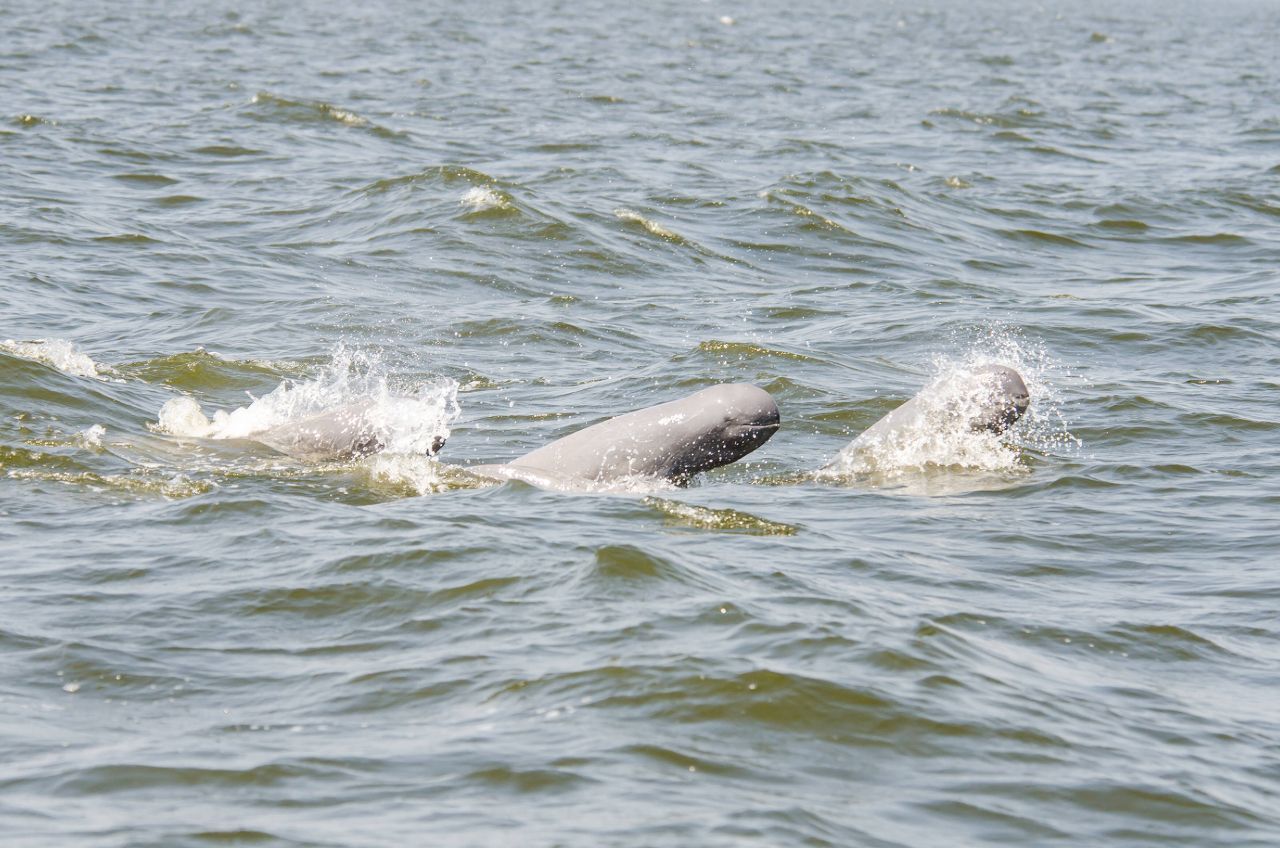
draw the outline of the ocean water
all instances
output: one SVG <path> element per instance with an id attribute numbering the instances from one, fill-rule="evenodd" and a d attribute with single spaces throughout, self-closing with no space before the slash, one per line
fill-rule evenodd
<path id="1" fill-rule="evenodd" d="M 201 846 L 1278 845 L 1280 836 L 1280 4 L 1259 2 L 536 3 L 15 3 L 0 5 L 0 815 L 6 846 Z M 482 483 L 450 466 L 504 461 L 583 426 L 728 380 L 759 384 L 778 400 L 784 425 L 756 454 L 681 488 L 642 482 L 619 491 L 570 493 Z M 953 433 L 827 476 L 813 475 L 862 430 L 927 384 L 988 361 L 1016 366 L 1030 385 L 1033 411 L 1003 440 Z M 264 430 L 348 403 L 373 403 L 389 450 L 357 461 L 296 461 L 259 442 Z"/>

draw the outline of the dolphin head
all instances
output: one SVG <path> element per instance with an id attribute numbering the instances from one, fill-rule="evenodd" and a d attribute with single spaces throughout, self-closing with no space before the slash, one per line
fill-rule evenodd
<path id="1" fill-rule="evenodd" d="M 997 433 L 1003 432 L 1019 420 L 1029 407 L 1030 397 L 1025 383 L 1016 370 L 1004 365 L 991 364 L 975 369 L 973 375 L 980 387 L 981 406 L 972 423 L 973 428 L 987 430 Z"/>
<path id="2" fill-rule="evenodd" d="M 722 384 L 699 392 L 687 399 L 687 403 L 698 410 L 694 420 L 689 423 L 697 428 L 694 437 L 678 454 L 672 476 L 686 479 L 696 473 L 731 463 L 749 454 L 765 443 L 777 430 L 780 424 L 779 410 L 773 398 L 764 390 L 749 384 Z"/>
<path id="3" fill-rule="evenodd" d="M 707 400 L 721 410 L 723 420 L 721 436 L 726 442 L 743 448 L 740 456 L 744 456 L 765 443 L 780 426 L 780 414 L 776 403 L 768 392 L 753 385 L 740 383 L 722 385 L 706 390 Z"/>

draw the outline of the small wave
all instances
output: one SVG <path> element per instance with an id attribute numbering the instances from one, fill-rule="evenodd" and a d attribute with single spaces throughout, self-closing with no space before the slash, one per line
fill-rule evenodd
<path id="1" fill-rule="evenodd" d="M 533 793 L 560 792 L 592 784 L 591 779 L 564 769 L 517 769 L 506 765 L 496 764 L 490 767 L 474 771 L 466 775 L 464 779 L 497 792 Z M 561 716 L 561 711 L 555 711 L 554 717 L 549 712 L 544 715 L 549 718 Z"/>
<path id="2" fill-rule="evenodd" d="M 383 451 L 394 454 L 424 455 L 433 453 L 441 440 L 448 438 L 450 426 L 460 412 L 456 381 L 447 378 L 395 391 L 379 359 L 340 348 L 326 368 L 312 380 L 286 380 L 265 396 L 253 399 L 249 406 L 229 410 L 217 410 L 210 419 L 195 399 L 185 395 L 166 401 L 151 429 L 181 437 L 217 439 L 252 439 L 272 445 L 272 433 L 293 425 L 303 424 L 315 416 L 360 407 L 358 417 L 383 446 Z"/>
<path id="3" fill-rule="evenodd" d="M 1023 143 L 1032 143 L 1032 139 L 1024 134 L 1009 130 L 1002 130 L 993 134 L 993 138 L 1004 141 Z"/>
<path id="4" fill-rule="evenodd" d="M 323 101 L 286 98 L 266 92 L 258 92 L 249 100 L 249 105 L 256 108 L 264 119 L 298 123 L 329 121 L 349 127 L 363 129 L 383 137 L 398 137 L 404 133 L 385 128 L 350 110 Z"/>
<path id="5" fill-rule="evenodd" d="M 353 233 L 379 240 L 450 229 L 445 220 L 494 223 L 524 235 L 559 240 L 568 237 L 573 228 L 540 208 L 525 187 L 464 166 L 441 165 L 422 169 L 413 173 L 374 180 L 350 192 L 340 210 L 354 222 L 363 221 Z"/>
<path id="6" fill-rule="evenodd" d="M 788 207 L 797 216 L 814 221 L 823 229 L 844 231 L 851 234 L 856 235 L 851 229 L 803 204 L 767 190 L 759 193 L 760 197 L 766 201 L 779 203 Z"/>
<path id="7" fill-rule="evenodd" d="M 1016 98 L 1004 104 L 1009 108 L 996 112 L 981 112 L 955 108 L 944 108 L 931 111 L 929 116 L 972 123 L 981 126 L 990 126 L 1004 129 L 1017 128 L 1062 128 L 1066 125 L 1057 120 L 1052 119 L 1033 101 Z"/>
<path id="8" fill-rule="evenodd" d="M 154 244 L 158 243 L 155 239 L 140 233 L 123 233 L 119 234 L 95 237 L 93 241 L 105 244 L 116 244 L 133 245 Z"/>
<path id="9" fill-rule="evenodd" d="M 491 175 L 465 166 L 449 165 L 441 165 L 427 168 L 411 174 L 379 179 L 363 187 L 360 191 L 365 194 L 376 194 L 408 186 L 410 187 L 421 184 L 432 184 L 438 181 L 446 185 L 458 182 L 463 182 L 482 187 L 496 184 L 497 180 Z"/>
<path id="10" fill-rule="evenodd" d="M 594 562 L 582 573 L 586 582 L 601 584 L 647 584 L 650 588 L 659 583 L 686 584 L 690 582 L 690 573 L 687 567 L 636 546 L 627 544 L 609 544 L 596 549 Z"/>
<path id="11" fill-rule="evenodd" d="M 1072 159 L 1077 161 L 1095 164 L 1100 164 L 1099 160 L 1057 148 L 1050 145 L 1040 144 L 1029 148 L 1030 152 L 1043 155 Z"/>
<path id="12" fill-rule="evenodd" d="M 60 483 L 79 489 L 119 495 L 139 497 L 158 495 L 170 499 L 182 499 L 205 493 L 215 488 L 215 484 L 207 480 L 194 480 L 181 473 L 167 474 L 149 469 L 138 469 L 131 473 L 106 474 L 90 471 L 64 471 L 42 468 L 8 469 L 7 476 L 11 479 Z"/>
<path id="13" fill-rule="evenodd" d="M 288 360 L 270 361 L 255 359 L 237 360 L 199 346 L 194 350 L 151 359 L 120 364 L 116 370 L 124 375 L 149 383 L 159 383 L 179 390 L 198 392 L 227 388 L 264 389 L 286 376 L 301 374 L 303 370 L 302 364 Z"/>
<path id="14" fill-rule="evenodd" d="M 1005 115 L 977 112 L 968 110 L 952 108 L 934 109 L 927 114 L 932 117 L 955 120 L 971 123 L 981 126 L 992 126 L 1005 128 L 1026 126 L 1025 122 L 1017 120 Z"/>
<path id="15" fill-rule="evenodd" d="M 715 531 L 764 536 L 790 536 L 798 533 L 798 528 L 792 525 L 768 520 L 740 511 L 726 508 L 718 509 L 655 497 L 646 497 L 643 502 L 661 512 L 667 525 Z"/>
<path id="16" fill-rule="evenodd" d="M 73 376 L 90 377 L 102 380 L 110 379 L 113 372 L 111 368 L 96 363 L 87 355 L 77 350 L 72 342 L 59 339 L 39 339 L 27 341 L 17 341 L 11 339 L 0 342 L 0 348 L 12 354 L 41 363 Z"/>
<path id="17" fill-rule="evenodd" d="M 1134 219 L 1123 219 L 1107 218 L 1096 222 L 1095 226 L 1107 230 L 1133 232 L 1144 232 L 1149 229 L 1149 225 L 1142 221 Z"/>
<path id="18" fill-rule="evenodd" d="M 733 752 L 725 752 L 715 759 L 708 756 L 695 756 L 655 744 L 632 744 L 619 749 L 619 753 L 651 762 L 661 767 L 675 768 L 687 772 L 741 779 L 753 776 L 753 771 L 748 767 L 731 762 L 729 758 L 733 756 Z"/>
<path id="19" fill-rule="evenodd" d="M 740 361 L 770 357 L 798 361 L 819 361 L 815 358 L 804 354 L 762 346 L 746 342 L 731 342 L 716 340 L 709 340 L 698 343 L 697 351 L 708 353 L 723 354 L 726 361 L 731 355 Z"/>
<path id="20" fill-rule="evenodd" d="M 841 238 L 882 250 L 899 253 L 904 250 L 901 238 L 889 234 L 900 232 L 902 227 L 915 227 L 904 208 L 904 191 L 900 185 L 888 179 L 874 180 L 846 177 L 828 171 L 791 174 L 776 185 L 758 193 L 759 197 L 771 206 L 781 207 L 801 220 L 800 229 L 839 233 Z"/>
<path id="21" fill-rule="evenodd" d="M 264 105 L 276 107 L 286 113 L 309 113 L 320 118 L 332 120 L 351 126 L 360 127 L 369 125 L 368 120 L 355 113 L 322 101 L 294 100 L 277 96 L 266 92 L 259 92 L 251 98 L 250 103 L 254 105 Z"/>
<path id="22" fill-rule="evenodd" d="M 618 208 L 614 213 L 617 218 L 622 221 L 639 225 L 651 234 L 680 244 L 685 244 L 686 240 L 678 234 L 666 228 L 654 221 L 632 210 L 624 208 Z"/>
<path id="23" fill-rule="evenodd" d="M 203 202 L 204 198 L 192 195 L 178 194 L 154 198 L 151 202 L 163 207 L 174 207 Z"/>
<path id="24" fill-rule="evenodd" d="M 124 173 L 112 175 L 112 179 L 129 184 L 135 184 L 141 186 L 154 186 L 163 187 L 179 183 L 178 179 L 157 173 Z"/>
<path id="25" fill-rule="evenodd" d="M 1018 229 L 1014 230 L 998 230 L 1000 234 L 1013 240 L 1078 248 L 1086 247 L 1087 245 L 1070 237 L 1059 234 L 1031 229 Z"/>
<path id="26" fill-rule="evenodd" d="M 230 144 L 216 144 L 196 148 L 193 152 L 201 155 L 225 158 L 232 158 L 261 155 L 265 152 L 259 149 Z"/>
<path id="27" fill-rule="evenodd" d="M 1213 234 L 1195 234 L 1172 237 L 1162 240 L 1166 242 L 1173 243 L 1216 245 L 1234 245 L 1251 244 L 1251 240 L 1246 237 L 1231 233 L 1222 232 Z"/>
<path id="28" fill-rule="evenodd" d="M 78 473 L 88 469 L 77 457 L 59 451 L 47 452 L 33 449 L 37 447 L 62 447 L 68 443 L 64 438 L 50 439 L 28 440 L 23 447 L 15 447 L 0 445 L 0 469 L 7 469 L 11 477 L 18 470 L 32 470 L 40 472 Z"/>

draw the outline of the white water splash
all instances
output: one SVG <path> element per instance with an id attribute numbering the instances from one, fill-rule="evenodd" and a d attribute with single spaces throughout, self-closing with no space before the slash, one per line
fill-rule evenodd
<path id="1" fill-rule="evenodd" d="M 382 444 L 384 453 L 422 455 L 431 454 L 434 447 L 448 437 L 452 423 L 460 413 L 456 381 L 446 378 L 394 391 L 379 359 L 340 348 L 332 362 L 313 379 L 300 381 L 286 380 L 271 392 L 245 406 L 228 411 L 216 410 L 210 418 L 194 399 L 183 395 L 165 402 L 152 429 L 181 437 L 217 439 L 249 439 L 271 444 L 287 435 L 291 439 L 307 432 L 307 423 L 327 414 L 339 414 Z"/>
<path id="2" fill-rule="evenodd" d="M 969 331 L 955 341 L 962 351 L 957 357 L 939 356 L 934 359 L 935 370 L 972 368 L 993 364 L 1009 365 L 1019 372 L 1027 386 L 1030 396 L 1030 408 L 1008 435 L 1007 440 L 1024 448 L 1048 454 L 1076 454 L 1083 446 L 1082 441 L 1071 433 L 1064 409 L 1063 385 L 1085 383 L 1082 377 L 1068 375 L 1063 363 L 1051 355 L 1041 342 L 1030 340 L 1017 328 L 999 324 L 991 324 Z"/>
<path id="3" fill-rule="evenodd" d="M 72 342 L 60 339 L 40 339 L 25 341 L 8 340 L 0 342 L 0 348 L 18 356 L 44 364 L 71 375 L 106 380 L 111 373 L 111 369 L 94 362 L 89 356 L 77 350 Z"/>
<path id="4" fill-rule="evenodd" d="M 487 186 L 474 186 L 466 191 L 459 201 L 461 205 L 467 206 L 476 211 L 498 208 L 505 209 L 510 207 L 510 203 L 502 194 Z"/>
<path id="5" fill-rule="evenodd" d="M 157 422 L 151 429 L 173 435 L 189 437 L 212 437 L 214 426 L 195 399 L 185 395 L 169 399 L 160 409 Z"/>
<path id="6" fill-rule="evenodd" d="M 476 488 L 481 486 L 469 475 L 462 474 L 457 466 L 445 464 L 430 456 L 380 453 L 365 460 L 364 466 L 372 482 L 376 484 L 405 487 L 415 494 L 424 495 L 459 489 Z"/>
<path id="7" fill-rule="evenodd" d="M 82 445 L 89 448 L 101 448 L 103 444 L 101 440 L 106 431 L 105 427 L 99 424 L 95 424 L 78 434 L 78 438 Z"/>

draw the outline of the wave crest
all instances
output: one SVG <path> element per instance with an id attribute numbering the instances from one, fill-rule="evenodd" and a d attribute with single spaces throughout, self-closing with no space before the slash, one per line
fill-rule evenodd
<path id="1" fill-rule="evenodd" d="M 39 339 L 24 341 L 10 339 L 0 342 L 0 348 L 14 355 L 35 361 L 71 375 L 99 379 L 109 379 L 112 372 L 109 367 L 98 364 L 87 355 L 79 351 L 72 342 L 60 339 Z"/>

